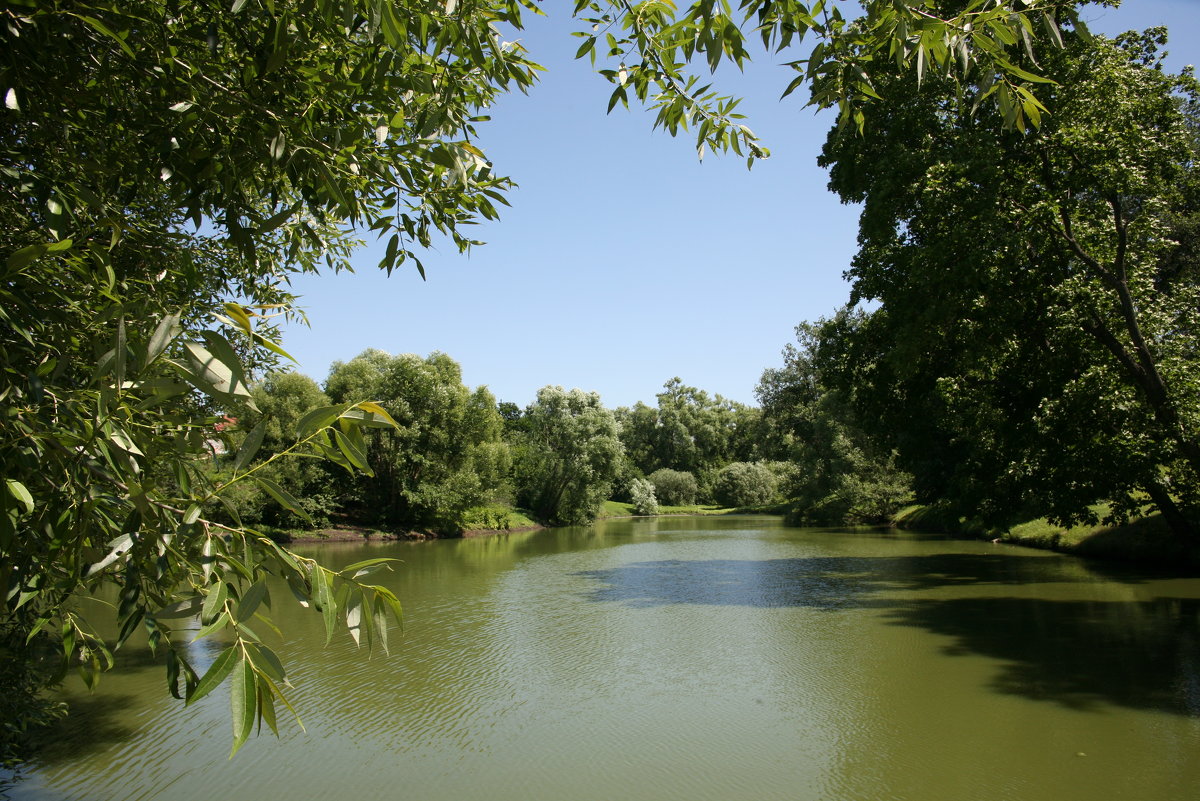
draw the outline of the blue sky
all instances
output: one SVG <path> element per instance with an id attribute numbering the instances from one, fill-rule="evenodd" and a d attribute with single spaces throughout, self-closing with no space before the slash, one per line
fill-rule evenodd
<path id="1" fill-rule="evenodd" d="M 832 313 L 849 298 L 842 274 L 855 250 L 857 208 L 840 205 L 815 160 L 835 115 L 803 108 L 804 92 L 778 100 L 792 74 L 765 56 L 744 74 L 722 75 L 718 87 L 741 97 L 746 121 L 772 151 L 772 157 L 747 171 L 744 160 L 731 155 L 697 161 L 691 137 L 675 139 L 651 128 L 652 116 L 635 106 L 604 114 L 611 86 L 583 61 L 573 61 L 577 40 L 564 1 L 551 19 L 529 18 L 520 39 L 547 71 L 529 95 L 508 95 L 491 110 L 492 121 L 482 125 L 480 142 L 498 169 L 519 182 L 499 222 L 476 227 L 469 235 L 489 243 L 464 257 L 447 243 L 424 256 L 427 280 L 406 269 L 385 277 L 369 244 L 357 255 L 355 274 L 304 276 L 293 283 L 312 327 L 290 326 L 283 343 L 301 364 L 298 369 L 323 382 L 334 360 L 348 360 L 370 346 L 394 353 L 443 351 L 460 363 L 468 386 L 487 385 L 499 399 L 525 404 L 547 383 L 598 391 L 608 407 L 650 402 L 670 377 L 748 404 L 763 368 L 777 365 L 797 323 Z M 1087 10 L 1093 29 L 1107 33 L 1165 23 L 1171 29 L 1171 69 L 1200 60 L 1200 0 L 1127 0 L 1119 11 Z"/>

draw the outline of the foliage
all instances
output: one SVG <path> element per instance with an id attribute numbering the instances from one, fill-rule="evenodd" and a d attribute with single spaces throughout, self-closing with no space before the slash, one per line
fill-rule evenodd
<path id="1" fill-rule="evenodd" d="M 250 531 L 204 518 L 206 505 L 252 480 L 285 509 L 301 509 L 276 472 L 285 455 L 317 452 L 348 468 L 370 470 L 362 427 L 391 421 L 370 401 L 318 408 L 299 420 L 294 443 L 252 465 L 267 426 L 249 428 L 226 475 L 209 472 L 206 444 L 227 412 L 251 401 L 247 376 L 284 353 L 272 337 L 272 314 L 291 314 L 288 274 L 344 266 L 359 230 L 387 238 L 380 265 L 389 271 L 410 260 L 423 273 L 417 252 L 443 234 L 462 250 L 474 244 L 461 229 L 480 217 L 492 219 L 510 181 L 496 174 L 472 139 L 483 112 L 503 90 L 529 87 L 537 70 L 517 43 L 500 41 L 497 25 L 519 26 L 523 0 L 420 4 L 393 0 L 298 0 L 99 3 L 19 0 L 0 9 L 0 176 L 0 254 L 5 259 L 0 287 L 0 449 L 6 486 L 0 497 L 0 590 L 4 625 L 55 633 L 65 659 L 82 663 L 89 679 L 113 660 L 65 599 L 110 583 L 122 588 L 117 646 L 144 623 L 153 643 L 170 644 L 169 620 L 200 613 L 206 635 L 223 631 L 233 642 L 200 678 L 173 647 L 168 652 L 169 684 L 195 700 L 229 678 L 235 752 L 258 720 L 272 726 L 282 667 L 245 626 L 265 605 L 265 575 L 281 575 L 322 614 L 328 629 L 341 617 L 355 638 L 387 635 L 370 624 L 397 607 L 387 591 L 359 581 L 378 564 L 332 573 Z M 1006 58 L 1035 20 L 1073 13 L 1059 2 L 968 4 L 964 13 L 940 19 L 923 3 L 868 3 L 865 21 L 854 25 L 789 0 L 745 5 L 766 44 L 784 46 L 808 29 L 827 47 L 803 64 L 819 104 L 843 103 L 846 114 L 872 92 L 869 59 L 886 51 L 918 69 L 937 66 L 1014 103 L 1025 75 Z M 659 122 L 672 132 L 691 119 L 703 145 L 764 152 L 733 118 L 731 104 L 708 113 L 704 91 L 681 73 L 687 57 L 744 59 L 742 40 L 726 6 L 698 3 L 674 26 L 666 2 L 619 3 L 614 10 L 632 37 L 609 43 L 615 57 L 633 47 L 644 63 L 610 72 L 621 101 L 628 85 L 659 108 Z M 587 461 L 586 479 L 553 479 L 548 467 L 572 456 L 536 434 L 554 427 L 543 420 L 531 424 L 526 474 L 543 480 L 542 508 L 556 517 L 585 518 L 620 451 L 615 435 Z M 433 485 L 436 499 L 409 485 L 412 508 L 462 508 L 481 488 L 465 467 Z M 1016 105 L 1031 115 L 1032 96 L 1022 93 Z M 406 422 L 403 437 L 426 436 Z"/>
<path id="2" fill-rule="evenodd" d="M 713 494 L 718 503 L 727 507 L 740 507 L 760 505 L 770 502 L 775 496 L 777 485 L 775 474 L 763 463 L 733 462 L 720 469 L 716 476 Z"/>
<path id="3" fill-rule="evenodd" d="M 239 484 L 223 494 L 223 500 L 243 523 L 288 529 L 303 527 L 326 528 L 338 509 L 329 463 L 318 459 L 299 458 L 276 461 L 263 467 L 258 474 L 276 484 L 299 503 L 300 511 L 292 511 L 256 484 Z M 291 371 L 273 371 L 251 384 L 250 391 L 255 407 L 237 410 L 238 417 L 223 428 L 222 435 L 233 445 L 238 445 L 262 423 L 262 439 L 255 461 L 268 459 L 288 447 L 288 432 L 294 431 L 305 414 L 314 409 L 331 405 L 331 401 L 310 377 Z M 214 457 L 214 474 L 219 477 L 227 476 L 234 457 L 230 452 Z M 214 504 L 213 517 L 231 524 L 234 520 L 223 516 L 221 505 Z"/>
<path id="4" fill-rule="evenodd" d="M 821 360 L 830 380 L 850 396 L 875 433 L 896 445 L 922 499 L 951 498 L 992 525 L 1043 515 L 1061 523 L 1095 522 L 1094 502 L 1112 501 L 1110 519 L 1118 522 L 1140 511 L 1147 494 L 1177 532 L 1193 531 L 1200 483 L 1198 351 L 1200 284 L 1189 233 L 1200 207 L 1196 163 L 1196 84 L 1190 75 L 1171 77 L 1157 68 L 1155 52 L 1164 37 L 1161 30 L 1115 42 L 1073 39 L 1041 63 L 1059 83 L 1047 90 L 1056 112 L 1037 132 L 1019 137 L 997 116 L 972 114 L 969 100 L 951 101 L 950 88 L 931 81 L 920 91 L 902 74 L 889 79 L 897 86 L 875 108 L 880 131 L 868 139 L 833 132 L 825 149 L 834 188 L 846 201 L 863 202 L 859 252 L 850 271 L 855 299 L 874 299 L 882 305 L 867 316 L 842 319 Z"/>
<path id="5" fill-rule="evenodd" d="M 370 349 L 347 363 L 335 362 L 325 387 L 330 397 L 343 402 L 375 397 L 399 424 L 395 429 L 375 432 L 366 441 L 365 456 L 374 476 L 347 479 L 344 495 L 348 509 L 355 517 L 403 529 L 458 533 L 464 528 L 466 511 L 489 500 L 495 489 L 505 481 L 511 462 L 507 447 L 500 440 L 502 424 L 494 399 L 485 387 L 470 391 L 462 382 L 460 366 L 445 354 L 435 353 L 424 359 L 411 353 L 395 356 Z"/>
<path id="6" fill-rule="evenodd" d="M 753 458 L 757 451 L 759 436 L 757 410 L 684 384 L 677 376 L 664 384 L 664 391 L 658 394 L 656 408 L 640 403 L 631 408 L 621 408 L 616 411 L 621 427 L 621 438 L 631 461 L 644 474 L 663 468 L 693 472 L 712 471 L 732 460 Z"/>
<path id="7" fill-rule="evenodd" d="M 1061 26 L 1086 31 L 1077 11 L 1078 0 L 949 0 L 860 0 L 861 16 L 844 16 L 842 4 L 793 0 L 744 0 L 736 13 L 731 3 L 702 0 L 681 11 L 669 0 L 602 2 L 598 0 L 577 0 L 577 16 L 591 28 L 575 34 L 583 39 L 576 57 L 604 55 L 606 67 L 599 71 L 615 85 L 608 108 L 627 103 L 631 94 L 656 111 L 655 125 L 674 135 L 689 128 L 695 131 L 697 152 L 733 150 L 749 163 L 769 155 L 736 111 L 738 100 L 720 95 L 688 68 L 697 60 L 714 73 L 724 60 L 740 68 L 750 59 L 750 39 L 758 39 L 769 54 L 798 48 L 805 38 L 816 43 L 804 56 L 784 63 L 794 74 L 783 95 L 807 84 L 811 91 L 810 104 L 820 108 L 839 107 L 840 123 L 864 130 L 870 108 L 884 90 L 875 77 L 882 64 L 909 71 L 918 84 L 927 76 L 955 82 L 956 90 L 995 104 L 1009 127 L 1024 131 L 1029 123 L 1038 126 L 1045 107 L 1036 95 L 1047 82 L 1023 56 L 1033 61 L 1035 31 L 1044 30 L 1054 42 L 1062 38 Z"/>
<path id="8" fill-rule="evenodd" d="M 388 237 L 381 266 L 392 270 L 442 232 L 464 249 L 472 243 L 458 229 L 476 217 L 492 217 L 508 180 L 495 175 L 471 140 L 480 110 L 504 89 L 531 84 L 535 71 L 518 46 L 501 44 L 492 23 L 520 23 L 517 3 L 475 3 L 468 14 L 388 2 L 281 0 L 270 3 L 173 3 L 151 0 L 115 5 L 83 1 L 7 4 L 0 12 L 0 225 L 4 280 L 0 285 L 0 441 L 5 487 L 0 494 L 0 623 L 22 632 L 49 632 L 90 681 L 112 662 L 109 647 L 66 602 L 110 583 L 120 588 L 116 648 L 136 629 L 147 628 L 152 646 L 166 647 L 170 687 L 193 702 L 229 677 L 235 751 L 258 720 L 273 728 L 283 672 L 273 654 L 244 628 L 265 607 L 266 574 L 281 576 L 332 625 L 342 618 L 356 639 L 384 637 L 384 612 L 399 614 L 393 595 L 361 581 L 376 565 L 336 574 L 278 548 L 260 535 L 204 518 L 204 508 L 232 488 L 254 482 L 283 507 L 300 507 L 285 487 L 268 477 L 284 454 L 318 450 L 360 469 L 361 426 L 387 420 L 370 404 L 329 408 L 301 421 L 296 443 L 252 468 L 249 461 L 267 433 L 252 427 L 225 475 L 210 474 L 208 445 L 224 412 L 250 402 L 246 373 L 284 353 L 272 340 L 272 315 L 289 312 L 285 278 L 290 272 L 345 266 L 355 226 Z M 200 613 L 204 636 L 220 633 L 232 643 L 200 678 L 173 644 L 169 621 Z"/>
<path id="9" fill-rule="evenodd" d="M 818 363 L 821 352 L 834 352 L 847 319 L 859 319 L 845 312 L 830 320 L 797 325 L 797 345 L 785 346 L 783 367 L 766 369 L 756 390 L 778 459 L 787 459 L 792 468 L 780 481 L 784 494 L 795 502 L 788 519 L 803 524 L 851 524 L 884 522 L 911 497 L 911 478 L 895 466 L 895 453 L 861 428 L 844 393 L 830 386 Z"/>
<path id="10" fill-rule="evenodd" d="M 48 676 L 56 673 L 55 647 L 48 637 L 36 637 L 32 643 L 27 642 L 27 632 L 12 625 L 6 624 L 0 628 L 0 685 L 5 691 L 0 694 L 0 770 L 12 770 L 28 758 L 33 740 L 33 733 L 44 728 L 67 713 L 64 703 L 48 698 L 43 692 Z M 34 658 L 28 658 L 31 645 L 34 651 Z"/>
<path id="11" fill-rule="evenodd" d="M 659 504 L 656 498 L 654 485 L 646 479 L 635 479 L 631 482 L 630 493 L 634 514 L 641 516 L 656 515 L 659 511 Z"/>
<path id="12" fill-rule="evenodd" d="M 541 520 L 554 525 L 575 525 L 593 522 L 611 491 L 624 454 L 614 413 L 604 408 L 598 394 L 547 386 L 539 390 L 536 401 L 525 411 L 529 429 L 518 445 L 515 460 L 519 502 Z"/>
<path id="13" fill-rule="evenodd" d="M 648 475 L 649 481 L 653 484 L 656 495 L 664 505 L 685 506 L 695 504 L 698 491 L 698 485 L 695 476 L 690 472 L 672 470 L 668 468 L 661 468 Z"/>

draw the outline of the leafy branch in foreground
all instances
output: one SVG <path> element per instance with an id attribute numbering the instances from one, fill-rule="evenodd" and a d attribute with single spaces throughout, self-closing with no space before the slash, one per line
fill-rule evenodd
<path id="1" fill-rule="evenodd" d="M 75 662 L 89 687 L 114 663 L 113 653 L 140 629 L 152 649 L 167 648 L 168 684 L 173 694 L 193 703 L 230 678 L 234 753 L 244 742 L 256 720 L 276 730 L 275 703 L 284 702 L 285 672 L 279 659 L 252 626 L 274 627 L 265 613 L 273 603 L 267 577 L 284 580 L 298 601 L 321 612 L 329 639 L 340 620 L 357 643 L 387 647 L 388 620 L 401 620 L 400 602 L 388 588 L 363 581 L 390 560 L 369 560 L 336 572 L 290 552 L 259 533 L 207 520 L 201 513 L 237 482 L 254 481 L 285 507 L 304 516 L 300 502 L 257 471 L 272 460 L 318 452 L 351 469 L 365 470 L 362 429 L 397 425 L 379 404 L 364 402 L 314 409 L 298 423 L 295 444 L 250 468 L 262 440 L 261 427 L 250 432 L 233 458 L 232 478 L 214 487 L 205 468 L 212 455 L 173 461 L 170 475 L 157 469 L 156 457 L 178 455 L 180 440 L 212 435 L 210 414 L 197 402 L 192 415 L 164 406 L 165 398 L 186 397 L 189 384 L 213 402 L 249 401 L 245 377 L 231 341 L 216 331 L 202 331 L 203 343 L 181 339 L 178 315 L 161 320 L 146 342 L 131 341 L 119 318 L 116 339 L 85 386 L 51 406 L 49 418 L 37 408 L 14 408 L 7 421 L 17 458 L 38 467 L 38 474 L 6 479 L 5 515 L 0 520 L 0 539 L 7 557 L 0 580 L 10 615 L 26 621 L 28 643 L 47 632 L 58 635 L 64 664 Z M 191 666 L 170 621 L 198 616 L 201 624 L 194 640 L 220 634 L 233 640 L 202 677 Z M 101 637 L 70 600 L 97 594 L 106 584 L 117 587 L 116 637 Z M 245 334 L 257 336 L 249 325 L 254 310 L 226 303 L 226 310 Z M 18 534 L 28 529 L 62 532 L 34 550 Z M 98 521 L 110 523 L 120 533 L 112 538 Z M 70 482 L 87 483 L 84 498 Z"/>
<path id="2" fill-rule="evenodd" d="M 215 486 L 209 468 L 226 414 L 252 402 L 246 378 L 281 357 L 272 315 L 297 316 L 287 281 L 295 273 L 345 269 L 358 237 L 369 231 L 382 239 L 381 269 L 420 264 L 419 252 L 441 236 L 463 250 L 474 244 L 463 226 L 495 217 L 511 182 L 495 171 L 473 141 L 486 109 L 501 92 L 531 86 L 537 70 L 519 45 L 501 40 L 497 25 L 519 26 L 529 0 L 492 0 L 455 4 L 367 0 L 229 0 L 99 2 L 94 0 L 17 0 L 0 8 L 0 365 L 0 630 L 15 659 L 37 666 L 43 644 L 80 663 L 89 681 L 113 663 L 112 652 L 141 629 L 154 646 L 170 644 L 169 614 L 199 608 L 206 635 L 214 624 L 234 638 L 235 656 L 222 662 L 235 689 L 235 746 L 242 744 L 249 720 L 270 722 L 284 674 L 252 632 L 269 599 L 256 599 L 264 576 L 280 576 L 321 613 L 378 642 L 380 614 L 398 612 L 386 591 L 292 557 L 252 531 L 220 526 L 206 517 L 227 491 L 251 482 L 291 509 L 296 499 L 250 462 L 258 433 L 241 445 L 232 479 Z M 380 407 L 362 403 L 329 411 L 300 436 L 291 453 L 320 453 L 361 472 L 361 428 L 391 423 Z M 107 637 L 109 612 L 76 605 L 81 597 L 115 588 L 115 634 Z M 199 679 L 174 649 L 175 682 L 194 698 Z M 33 695 L 24 673 L 0 690 Z"/>
<path id="3" fill-rule="evenodd" d="M 796 75 L 782 92 L 785 97 L 806 84 L 810 90 L 809 106 L 838 109 L 840 123 L 863 131 L 871 103 L 880 99 L 876 73 L 891 63 L 914 72 L 919 84 L 927 74 L 956 81 L 960 92 L 974 95 L 976 104 L 995 102 L 1009 127 L 1022 131 L 1039 125 L 1046 110 L 1034 87 L 1053 83 L 1039 69 L 1035 47 L 1062 47 L 1064 26 L 1083 36 L 1089 35 L 1074 0 L 970 0 L 956 3 L 931 0 L 858 0 L 859 16 L 843 14 L 843 4 L 825 0 L 743 0 L 735 7 L 729 0 L 698 0 L 682 11 L 671 0 L 618 1 L 576 0 L 575 15 L 591 29 L 574 33 L 583 40 L 575 55 L 596 61 L 598 53 L 615 67 L 599 70 L 615 87 L 608 105 L 628 104 L 630 92 L 657 111 L 655 125 L 675 135 L 682 130 L 695 130 L 697 152 L 730 150 L 747 157 L 747 165 L 770 154 L 736 112 L 739 100 L 719 93 L 690 70 L 697 61 L 714 74 L 724 61 L 741 70 L 749 61 L 754 38 L 769 53 L 792 52 L 811 42 L 803 57 L 784 62 Z"/>

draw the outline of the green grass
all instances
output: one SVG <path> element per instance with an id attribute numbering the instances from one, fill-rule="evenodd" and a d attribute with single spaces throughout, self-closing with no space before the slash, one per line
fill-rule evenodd
<path id="1" fill-rule="evenodd" d="M 1120 525 L 1083 525 L 1064 527 L 1041 518 L 1018 523 L 1005 530 L 989 530 L 977 522 L 951 519 L 943 508 L 933 505 L 905 507 L 895 515 L 894 522 L 901 528 L 939 531 L 961 536 L 992 538 L 1007 543 L 1117 561 L 1200 565 L 1200 544 L 1181 538 L 1170 530 L 1160 514 L 1151 514 Z M 1092 506 L 1092 510 L 1101 518 L 1108 513 L 1107 504 Z"/>
<path id="2" fill-rule="evenodd" d="M 525 511 L 499 504 L 493 504 L 470 508 L 465 515 L 465 526 L 466 530 L 499 531 L 535 527 L 540 526 Z"/>
<path id="3" fill-rule="evenodd" d="M 678 506 L 660 506 L 658 516 L 667 515 L 720 515 L 746 513 L 765 514 L 784 514 L 786 504 L 778 504 L 756 507 L 732 508 L 715 505 L 705 505 L 695 504 Z M 603 506 L 599 519 L 628 517 L 635 516 L 633 509 L 633 504 L 609 500 Z"/>

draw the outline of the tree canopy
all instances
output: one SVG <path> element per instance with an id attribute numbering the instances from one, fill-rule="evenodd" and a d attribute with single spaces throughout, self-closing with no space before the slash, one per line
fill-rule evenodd
<path id="1" fill-rule="evenodd" d="M 971 98 L 955 101 L 932 81 L 918 88 L 910 75 L 879 76 L 879 84 L 896 83 L 873 108 L 874 135 L 831 134 L 822 159 L 831 167 L 831 185 L 846 201 L 863 202 L 859 251 L 850 270 L 854 298 L 882 304 L 831 339 L 823 362 L 898 449 L 924 498 L 952 498 L 992 522 L 1029 512 L 1067 522 L 1095 519 L 1094 503 L 1112 501 L 1111 517 L 1122 519 L 1151 502 L 1180 533 L 1193 533 L 1200 474 L 1196 372 L 1199 288 L 1192 240 L 1196 210 L 1197 86 L 1191 75 L 1171 76 L 1159 69 L 1155 53 L 1165 34 L 1154 31 L 1116 40 L 1071 38 L 1064 49 L 1047 54 L 1041 63 L 1056 82 L 1045 94 L 1055 111 L 1037 132 L 1022 136 L 991 115 L 972 114 Z"/>

